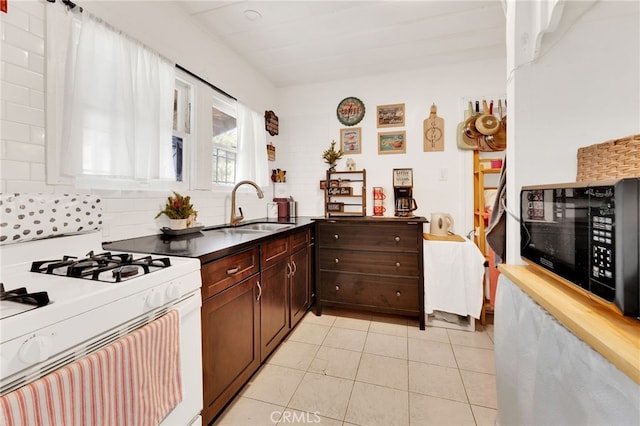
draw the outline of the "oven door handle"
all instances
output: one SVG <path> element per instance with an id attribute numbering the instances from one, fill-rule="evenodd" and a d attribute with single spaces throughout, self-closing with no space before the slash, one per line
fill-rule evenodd
<path id="1" fill-rule="evenodd" d="M 256 283 L 258 287 L 258 291 L 259 291 L 258 295 L 256 299 L 256 301 L 259 301 L 261 298 L 262 293 L 262 289 L 259 281 L 256 282 Z"/>

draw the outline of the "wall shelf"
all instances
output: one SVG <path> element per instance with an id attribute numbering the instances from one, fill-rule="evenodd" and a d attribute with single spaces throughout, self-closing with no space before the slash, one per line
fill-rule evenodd
<path id="1" fill-rule="evenodd" d="M 324 191 L 324 203 L 325 217 L 329 217 L 366 216 L 366 170 L 357 171 L 326 171 L 326 187 Z"/>

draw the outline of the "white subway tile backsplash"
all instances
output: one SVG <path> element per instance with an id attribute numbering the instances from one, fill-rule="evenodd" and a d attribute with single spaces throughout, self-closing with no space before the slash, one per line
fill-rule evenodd
<path id="1" fill-rule="evenodd" d="M 2 99 L 6 101 L 23 105 L 28 106 L 30 105 L 30 96 L 29 89 L 25 87 L 18 85 L 13 84 L 6 81 L 2 81 L 1 87 L 2 93 Z"/>
<path id="2" fill-rule="evenodd" d="M 8 63 L 11 63 L 24 68 L 29 68 L 29 53 L 27 50 L 11 45 L 7 43 L 3 43 L 2 49 L 0 54 L 3 60 Z"/>
<path id="3" fill-rule="evenodd" d="M 30 33 L 12 25 L 8 24 L 3 25 L 4 31 L 4 42 L 29 51 L 42 55 L 44 55 L 44 38 Z"/>
<path id="4" fill-rule="evenodd" d="M 0 163 L 2 166 L 2 172 L 4 176 L 11 176 L 11 181 L 20 180 L 28 180 L 30 175 L 29 163 L 26 161 L 19 161 L 7 160 L 3 159 Z"/>
<path id="5" fill-rule="evenodd" d="M 30 70 L 40 74 L 44 74 L 45 72 L 45 63 L 44 56 L 36 54 L 37 53 L 30 53 L 29 58 L 29 62 L 28 67 Z"/>
<path id="6" fill-rule="evenodd" d="M 4 80 L 13 84 L 22 86 L 41 91 L 44 91 L 44 77 L 42 73 L 38 73 L 24 68 L 19 67 L 13 64 L 7 63 L 5 65 Z"/>
<path id="7" fill-rule="evenodd" d="M 6 155 L 5 159 L 9 160 L 39 162 L 44 164 L 45 160 L 45 150 L 44 145 L 38 145 L 22 142 L 6 141 Z"/>
<path id="8" fill-rule="evenodd" d="M 6 120 L 43 127 L 45 126 L 44 109 L 32 108 L 27 106 L 6 102 Z"/>
<path id="9" fill-rule="evenodd" d="M 43 127 L 35 126 L 30 126 L 30 128 L 29 135 L 30 133 L 29 141 L 33 144 L 38 144 L 45 145 L 45 130 Z"/>
<path id="10" fill-rule="evenodd" d="M 29 31 L 29 14 L 24 10 L 20 8 L 14 8 L 12 4 L 16 2 L 11 2 L 11 9 L 6 13 L 2 14 L 2 21 L 3 25 L 10 24 L 25 31 Z"/>
<path id="11" fill-rule="evenodd" d="M 26 124 L 3 120 L 1 123 L 0 137 L 4 140 L 9 140 L 21 142 L 29 142 L 31 137 L 30 132 L 30 127 Z"/>
<path id="12" fill-rule="evenodd" d="M 25 12 L 29 15 L 44 20 L 45 18 L 45 11 L 44 6 L 49 4 L 42 0 L 21 0 L 19 1 L 10 1 L 11 12 L 16 9 L 21 10 Z"/>
<path id="13" fill-rule="evenodd" d="M 45 97 L 44 92 L 36 90 L 30 90 L 29 95 L 29 106 L 40 109 L 44 110 L 45 108 Z"/>
<path id="14" fill-rule="evenodd" d="M 35 181 L 44 182 L 46 179 L 46 173 L 45 164 L 43 163 L 30 163 L 30 180 Z"/>
<path id="15" fill-rule="evenodd" d="M 29 31 L 33 34 L 44 38 L 45 34 L 45 21 L 42 19 L 38 18 L 34 16 L 31 16 L 29 22 Z"/>
<path id="16" fill-rule="evenodd" d="M 53 191 L 51 187 L 46 185 L 45 181 L 33 181 L 25 179 L 21 180 L 7 180 L 6 185 L 5 192 L 10 193 L 25 193 L 29 192 L 36 193 L 52 193 Z"/>

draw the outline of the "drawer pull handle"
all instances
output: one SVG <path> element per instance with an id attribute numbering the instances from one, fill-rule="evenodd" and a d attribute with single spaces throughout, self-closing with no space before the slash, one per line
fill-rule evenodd
<path id="1" fill-rule="evenodd" d="M 396 262 L 395 266 L 398 267 L 400 267 L 400 262 Z"/>
<path id="2" fill-rule="evenodd" d="M 226 272 L 227 275 L 232 275 L 238 273 L 240 269 L 237 265 L 236 267 L 229 269 Z"/>
<path id="3" fill-rule="evenodd" d="M 399 291 L 397 291 L 396 294 L 397 297 L 401 296 L 401 292 Z"/>
<path id="4" fill-rule="evenodd" d="M 340 290 L 340 286 L 338 285 L 335 286 L 336 291 L 339 291 Z"/>
<path id="5" fill-rule="evenodd" d="M 335 263 L 338 264 L 339 263 L 339 259 L 337 258 L 335 258 Z"/>
<path id="6" fill-rule="evenodd" d="M 400 242 L 400 238 L 399 236 L 395 236 L 394 240 L 396 241 L 394 242 Z"/>
<path id="7" fill-rule="evenodd" d="M 334 234 L 334 239 L 337 240 L 339 239 L 339 235 L 338 234 Z"/>
<path id="8" fill-rule="evenodd" d="M 261 299 L 262 291 L 261 285 L 260 284 L 258 280 L 256 283 L 258 287 L 258 291 L 259 291 L 256 301 L 259 301 Z"/>

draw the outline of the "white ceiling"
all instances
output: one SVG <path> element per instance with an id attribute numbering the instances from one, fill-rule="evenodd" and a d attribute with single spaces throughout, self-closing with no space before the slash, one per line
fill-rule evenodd
<path id="1" fill-rule="evenodd" d="M 505 16 L 501 0 L 475 1 L 446 0 L 398 1 L 268 1 L 263 0 L 227 1 L 210 0 L 188 1 L 180 0 L 181 4 L 191 16 L 223 41 L 278 87 L 323 82 L 360 76 L 426 68 L 437 65 L 452 64 L 487 58 L 504 58 L 506 54 L 505 31 Z M 260 16 L 254 20 L 247 19 L 246 14 L 254 14 L 258 12 Z"/>

